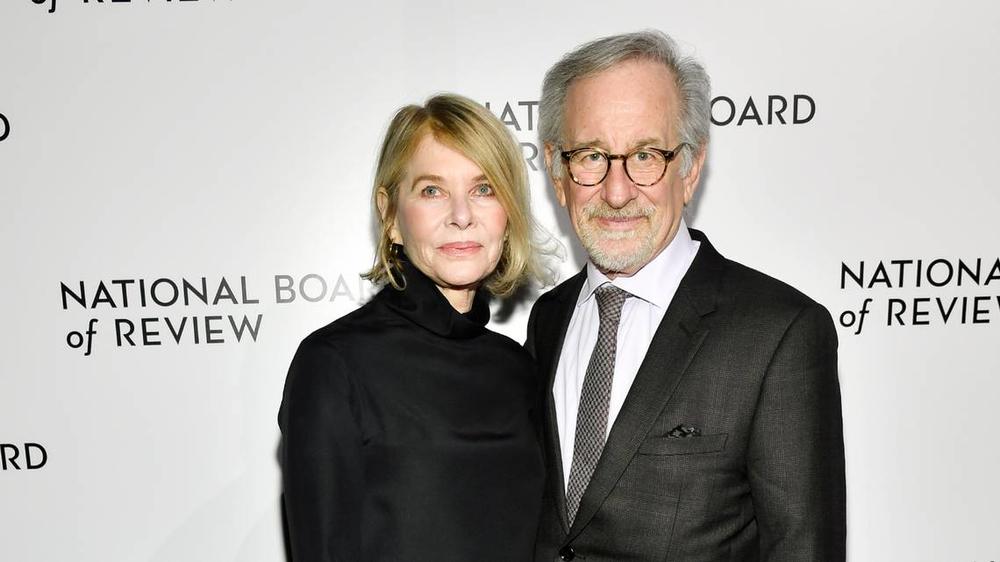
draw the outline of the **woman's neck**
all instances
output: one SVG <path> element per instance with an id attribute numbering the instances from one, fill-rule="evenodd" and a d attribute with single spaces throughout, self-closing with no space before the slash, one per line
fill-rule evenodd
<path id="1" fill-rule="evenodd" d="M 454 309 L 463 314 L 471 310 L 476 292 L 476 288 L 450 288 L 437 286 Z"/>

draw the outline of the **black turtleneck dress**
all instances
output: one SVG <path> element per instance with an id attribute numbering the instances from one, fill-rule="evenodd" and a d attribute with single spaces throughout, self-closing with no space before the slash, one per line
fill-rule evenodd
<path id="1" fill-rule="evenodd" d="M 531 359 L 518 343 L 484 328 L 490 316 L 487 300 L 479 290 L 469 314 L 457 313 L 430 279 L 404 261 L 405 290 L 384 287 L 368 304 L 308 336 L 300 345 L 288 373 L 279 417 L 285 505 L 293 562 L 450 561 L 530 561 L 542 496 L 543 462 L 533 423 L 538 384 Z"/>

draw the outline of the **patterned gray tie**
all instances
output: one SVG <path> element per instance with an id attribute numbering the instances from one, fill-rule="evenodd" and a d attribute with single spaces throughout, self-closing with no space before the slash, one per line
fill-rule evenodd
<path id="1" fill-rule="evenodd" d="M 631 294 L 610 284 L 605 284 L 597 289 L 596 294 L 600 319 L 597 340 L 588 365 L 582 389 L 577 419 L 573 456 L 567 490 L 567 512 L 570 525 L 574 521 L 583 495 L 595 470 L 605 444 L 609 410 L 609 404 L 615 363 L 618 328 L 623 304 Z"/>

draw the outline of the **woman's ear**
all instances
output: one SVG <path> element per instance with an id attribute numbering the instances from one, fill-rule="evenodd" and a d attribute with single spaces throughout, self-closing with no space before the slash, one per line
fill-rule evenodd
<path id="1" fill-rule="evenodd" d="M 384 229 L 386 222 L 391 220 L 391 224 L 388 227 L 388 232 L 391 242 L 395 244 L 402 244 L 402 240 L 399 231 L 397 218 L 394 212 L 392 217 L 389 217 L 390 211 L 389 206 L 390 196 L 388 190 L 383 187 L 379 187 L 376 191 L 376 204 Z"/>

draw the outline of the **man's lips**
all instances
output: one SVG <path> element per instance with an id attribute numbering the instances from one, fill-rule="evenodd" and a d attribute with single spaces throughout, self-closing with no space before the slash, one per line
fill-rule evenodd
<path id="1" fill-rule="evenodd" d="M 608 230 L 630 230 L 636 227 L 641 220 L 645 219 L 645 216 L 637 215 L 639 216 L 623 217 L 605 217 L 597 216 L 592 218 L 600 225 L 601 228 Z"/>
<path id="2" fill-rule="evenodd" d="M 439 251 L 452 256 L 464 256 L 473 254 L 479 251 L 483 247 L 479 242 L 465 241 L 453 242 L 444 244 L 438 247 Z"/>

